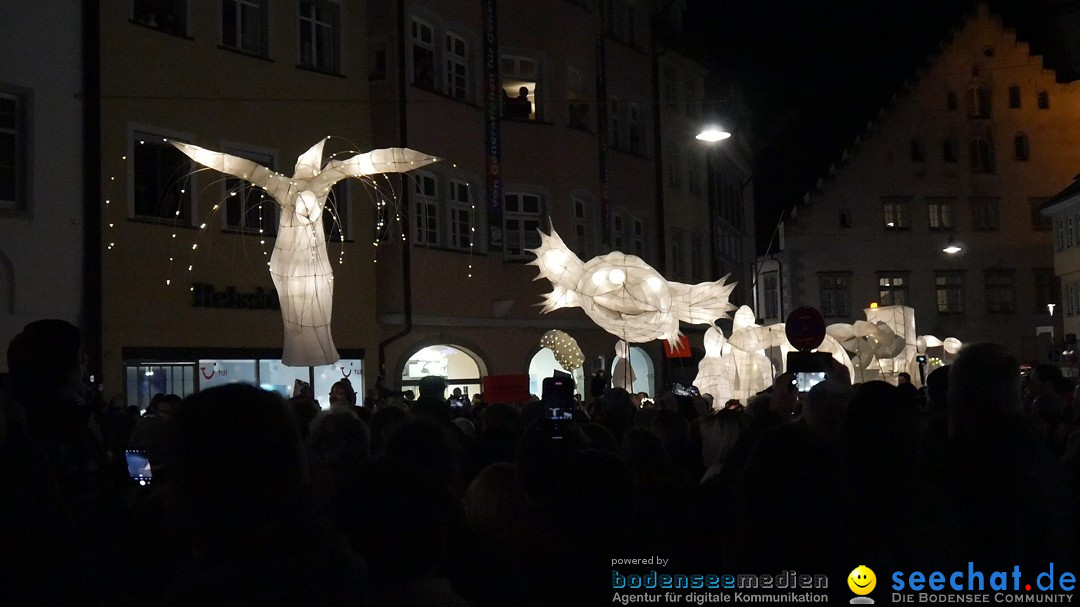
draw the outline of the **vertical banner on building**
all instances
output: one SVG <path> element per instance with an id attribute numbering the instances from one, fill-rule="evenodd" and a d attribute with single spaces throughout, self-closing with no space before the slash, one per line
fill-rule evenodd
<path id="1" fill-rule="evenodd" d="M 597 108 L 597 131 L 599 147 L 598 154 L 599 176 L 601 184 L 600 199 L 601 233 L 601 241 L 603 245 L 611 245 L 611 211 L 609 185 L 608 122 L 608 102 L 606 80 L 605 23 L 605 3 L 599 3 L 597 14 L 596 73 Z"/>
<path id="2" fill-rule="evenodd" d="M 496 0 L 482 0 L 483 40 L 483 71 L 485 86 L 485 140 L 488 222 L 489 230 L 488 249 L 500 251 L 503 247 L 503 206 L 500 169 L 501 151 L 501 128 L 500 121 L 502 97 L 497 31 Z"/>

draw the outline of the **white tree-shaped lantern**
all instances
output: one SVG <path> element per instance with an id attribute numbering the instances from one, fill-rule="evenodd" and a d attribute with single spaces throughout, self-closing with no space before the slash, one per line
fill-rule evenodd
<path id="1" fill-rule="evenodd" d="M 332 160 L 322 167 L 324 138 L 299 157 L 292 177 L 277 173 L 248 159 L 173 141 L 174 146 L 201 165 L 247 181 L 265 190 L 281 207 L 278 232 L 270 262 L 270 270 L 280 302 L 285 334 L 282 363 L 292 366 L 318 366 L 330 364 L 340 359 L 330 332 L 333 288 L 333 275 L 327 251 L 323 222 L 324 205 L 332 185 L 350 176 L 358 178 L 383 173 L 403 173 L 435 162 L 440 159 L 406 148 L 391 148 L 375 150 L 342 160 Z"/>
<path id="2" fill-rule="evenodd" d="M 553 228 L 549 234 L 540 233 L 542 245 L 529 251 L 537 256 L 530 264 L 539 267 L 539 279 L 548 279 L 553 286 L 553 291 L 545 295 L 542 311 L 547 313 L 560 308 L 579 307 L 600 327 L 623 340 L 632 343 L 642 343 L 662 338 L 675 346 L 678 342 L 680 320 L 691 324 L 709 324 L 718 319 L 727 317 L 727 312 L 735 307 L 727 301 L 735 283 L 725 284 L 726 276 L 717 281 L 691 285 L 668 281 L 640 258 L 617 251 L 583 262 L 569 249 Z"/>

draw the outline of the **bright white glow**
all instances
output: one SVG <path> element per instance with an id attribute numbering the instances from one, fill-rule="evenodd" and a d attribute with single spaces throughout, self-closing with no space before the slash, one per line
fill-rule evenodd
<path id="1" fill-rule="evenodd" d="M 653 276 L 646 279 L 646 283 L 654 292 L 662 290 L 663 281 L 658 277 Z"/>
<path id="2" fill-rule="evenodd" d="M 942 251 L 948 254 L 954 254 L 962 251 L 962 247 L 961 247 L 951 239 L 950 240 L 945 248 L 943 248 Z"/>
<path id="3" fill-rule="evenodd" d="M 566 254 L 562 250 L 552 249 L 544 253 L 545 261 L 551 268 L 555 272 L 561 272 L 565 271 L 567 262 L 568 260 Z"/>
<path id="4" fill-rule="evenodd" d="M 1056 307 L 1056 304 L 1052 303 L 1048 303 L 1047 306 L 1048 311 L 1051 316 L 1053 315 L 1054 308 Z"/>
<path id="5" fill-rule="evenodd" d="M 287 177 L 247 159 L 177 142 L 169 142 L 197 163 L 244 180 L 266 191 L 282 208 L 274 251 L 268 264 L 279 298 L 285 333 L 282 363 L 291 366 L 325 366 L 340 359 L 330 332 L 333 291 L 333 277 L 322 224 L 322 212 L 331 187 L 342 179 L 384 173 L 402 173 L 435 162 L 440 159 L 406 148 L 392 148 L 376 150 L 341 160 L 332 159 L 323 166 L 324 138 L 297 158 L 292 178 Z"/>
<path id="6" fill-rule="evenodd" d="M 718 127 L 714 126 L 708 126 L 696 135 L 696 139 L 707 142 L 717 142 L 729 138 L 732 134 Z"/>
<path id="7" fill-rule="evenodd" d="M 608 277 L 611 283 L 615 285 L 621 285 L 625 282 L 626 276 L 625 272 L 621 270 L 616 268 L 611 271 Z"/>

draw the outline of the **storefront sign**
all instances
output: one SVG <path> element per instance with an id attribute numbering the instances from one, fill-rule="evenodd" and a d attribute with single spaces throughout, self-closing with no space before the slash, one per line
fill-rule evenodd
<path id="1" fill-rule="evenodd" d="M 221 291 L 216 290 L 214 285 L 207 283 L 193 283 L 191 292 L 193 296 L 192 303 L 193 307 L 262 310 L 280 310 L 280 304 L 277 293 L 273 290 L 267 290 L 257 286 L 253 292 L 239 292 L 235 286 L 227 286 Z"/>

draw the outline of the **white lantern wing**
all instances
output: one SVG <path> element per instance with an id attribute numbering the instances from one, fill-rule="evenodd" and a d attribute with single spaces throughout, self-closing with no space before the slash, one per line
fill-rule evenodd
<path id="1" fill-rule="evenodd" d="M 535 249 L 528 249 L 536 258 L 528 263 L 538 267 L 539 273 L 534 280 L 546 279 L 550 281 L 558 294 L 560 288 L 564 291 L 573 291 L 577 289 L 585 272 L 585 264 L 565 243 L 552 227 L 549 235 L 538 229 L 541 240 L 540 246 Z M 552 308 L 563 307 L 570 307 L 579 305 L 576 301 L 572 302 L 565 300 L 564 293 L 559 293 L 557 300 L 563 301 L 566 305 L 558 305 Z M 551 311 L 545 308 L 544 312 Z"/>
<path id="2" fill-rule="evenodd" d="M 258 187 L 263 188 L 272 197 L 280 202 L 288 199 L 289 189 L 293 187 L 291 178 L 274 172 L 268 168 L 248 159 L 225 153 L 212 151 L 195 145 L 171 141 L 172 145 L 196 162 L 206 167 L 247 181 Z"/>
<path id="3" fill-rule="evenodd" d="M 324 191 L 342 179 L 352 177 L 356 178 L 385 173 L 404 173 L 439 161 L 439 158 L 407 148 L 383 148 L 356 155 L 346 159 L 329 161 L 323 169 L 312 176 L 312 189 L 316 191 Z M 301 171 L 301 165 L 310 151 L 298 159 L 297 171 Z M 321 145 L 317 144 L 320 148 L 319 153 L 321 158 Z"/>
<path id="4" fill-rule="evenodd" d="M 730 295 L 734 288 L 736 283 L 725 284 L 729 274 L 716 281 L 695 284 L 694 285 L 668 281 L 668 285 L 672 295 L 671 311 L 674 317 L 689 324 L 711 324 L 717 319 L 729 318 L 728 312 L 737 309 L 729 301 Z"/>

